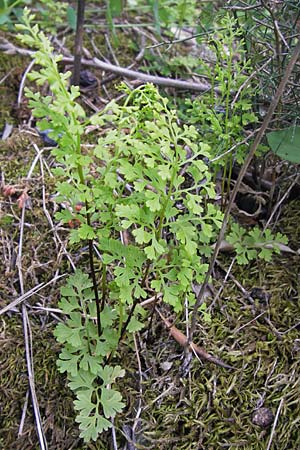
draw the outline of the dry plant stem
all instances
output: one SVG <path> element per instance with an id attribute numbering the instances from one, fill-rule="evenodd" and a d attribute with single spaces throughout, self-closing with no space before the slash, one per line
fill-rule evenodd
<path id="1" fill-rule="evenodd" d="M 290 76 L 300 54 L 300 40 L 296 46 L 289 62 L 287 66 L 283 77 L 279 85 L 262 124 L 257 134 L 246 159 L 241 169 L 237 180 L 231 195 L 229 202 L 225 211 L 222 225 L 206 276 L 196 300 L 192 315 L 188 341 L 189 345 L 191 343 L 196 327 L 198 314 L 198 310 L 208 283 L 213 271 L 214 266 L 219 252 L 220 246 L 223 240 L 228 222 L 230 213 L 238 191 L 244 176 L 254 155 L 271 120 L 274 112 L 288 82 Z"/>
<path id="2" fill-rule="evenodd" d="M 253 131 L 242 141 L 234 145 L 228 150 L 214 158 L 210 160 L 210 163 L 213 162 L 217 161 L 224 158 L 227 155 L 231 153 L 238 147 L 242 145 L 247 143 L 256 133 L 257 132 Z"/>
<path id="3" fill-rule="evenodd" d="M 16 299 L 11 302 L 11 303 L 0 310 L 0 316 L 10 310 L 11 310 L 38 292 L 42 289 L 53 283 L 54 283 L 61 278 L 66 276 L 66 274 L 61 274 L 63 275 L 56 276 L 48 282 L 46 283 L 41 283 L 33 288 L 27 292 L 26 292 Z"/>
<path id="4" fill-rule="evenodd" d="M 235 11 L 247 11 L 259 8 L 262 6 L 260 1 L 258 3 L 254 5 L 244 6 L 224 6 L 223 8 L 228 10 Z"/>
<path id="5" fill-rule="evenodd" d="M 136 428 L 137 428 L 139 418 L 141 414 L 142 410 L 141 406 L 143 394 L 143 387 L 142 389 L 143 383 L 142 368 L 137 341 L 136 337 L 136 333 L 133 334 L 135 350 L 137 359 L 138 366 L 139 380 L 139 393 L 138 408 L 134 422 L 132 429 L 133 434 L 134 433 Z"/>
<path id="6" fill-rule="evenodd" d="M 153 76 L 140 72 L 116 66 L 112 64 L 103 62 L 97 58 L 93 58 L 93 60 L 85 59 L 81 59 L 81 65 L 98 68 L 108 72 L 111 72 L 124 77 L 139 80 L 143 82 L 148 82 L 158 86 L 170 87 L 178 89 L 188 90 L 198 92 L 206 92 L 211 90 L 211 86 L 209 84 L 189 82 L 189 81 L 178 80 L 164 77 Z M 0 50 L 8 54 L 16 54 L 16 53 L 27 56 L 28 55 L 33 56 L 35 52 L 15 46 L 4 38 L 1 38 L 0 43 Z M 67 64 L 74 64 L 74 58 L 70 57 L 64 57 L 60 62 Z M 221 91 L 216 87 L 214 91 L 217 95 Z"/>
<path id="7" fill-rule="evenodd" d="M 233 334 L 237 334 L 243 329 L 250 325 L 254 322 L 255 322 L 261 317 L 267 313 L 268 312 L 264 311 L 262 312 L 258 315 L 248 322 L 244 324 L 237 329 L 236 328 L 233 332 Z"/>
<path id="8" fill-rule="evenodd" d="M 36 61 L 32 60 L 26 69 L 22 76 L 21 82 L 19 88 L 18 96 L 17 101 L 17 107 L 19 108 L 21 104 L 22 100 L 24 87 L 27 75 L 31 70 L 34 65 L 35 65 L 35 62 Z"/>
<path id="9" fill-rule="evenodd" d="M 112 438 L 113 450 L 118 450 L 117 440 L 116 435 L 116 430 L 114 424 L 114 418 L 111 419 L 112 427 Z"/>
<path id="10" fill-rule="evenodd" d="M 226 369 L 233 369 L 235 368 L 225 363 L 219 359 L 213 356 L 206 352 L 205 348 L 200 347 L 192 342 L 189 342 L 188 348 L 191 353 L 192 351 L 203 360 L 206 360 Z M 182 347 L 186 347 L 188 342 L 188 338 L 161 314 L 159 310 L 156 307 L 156 311 L 159 315 L 161 319 L 169 330 L 171 335 Z"/>
<path id="11" fill-rule="evenodd" d="M 209 307 L 209 311 L 211 312 L 214 306 L 218 300 L 223 290 L 231 272 L 233 266 L 235 262 L 235 258 L 233 258 L 228 269 L 226 273 L 222 284 L 212 302 Z M 187 322 L 188 324 L 188 321 Z"/>
<path id="12" fill-rule="evenodd" d="M 243 90 L 256 75 L 266 67 L 267 67 L 272 60 L 272 58 L 269 58 L 263 65 L 256 70 L 252 72 L 250 76 L 245 80 L 239 88 L 231 104 L 231 108 L 233 109 L 234 105 L 238 99 L 240 95 Z"/>
<path id="13" fill-rule="evenodd" d="M 168 49 L 173 45 L 175 44 L 187 42 L 195 39 L 204 35 L 205 35 L 206 37 L 207 33 L 203 32 L 199 33 L 190 35 L 192 36 L 181 38 L 183 39 L 166 40 L 156 43 L 152 45 L 147 46 L 146 49 L 154 49 L 158 48 L 162 46 L 168 46 Z"/>
<path id="14" fill-rule="evenodd" d="M 74 61 L 74 65 L 72 83 L 75 85 L 79 85 L 81 64 L 83 34 L 84 20 L 85 0 L 77 0 L 77 21 L 75 41 Z"/>
<path id="15" fill-rule="evenodd" d="M 43 428 L 35 387 L 33 363 L 32 340 L 32 336 L 30 324 L 27 311 L 26 305 L 22 304 L 22 309 L 23 325 L 25 345 L 26 360 L 27 366 L 28 378 L 34 413 L 37 429 L 39 441 L 42 450 L 47 450 L 48 447 Z"/>
<path id="16" fill-rule="evenodd" d="M 16 70 L 16 68 L 13 68 L 7 72 L 0 80 L 0 85 Z"/>
<path id="17" fill-rule="evenodd" d="M 116 56 L 112 46 L 110 42 L 109 38 L 107 34 L 104 35 L 106 44 L 112 56 L 114 63 L 118 66 L 120 66 L 119 62 Z"/>
<path id="18" fill-rule="evenodd" d="M 134 79 L 139 80 L 146 82 L 152 83 L 156 85 L 167 87 L 171 87 L 179 89 L 192 90 L 200 92 L 205 92 L 210 90 L 211 86 L 207 84 L 190 82 L 189 81 L 177 80 L 169 78 L 154 76 L 150 75 L 124 68 L 113 65 L 102 61 L 94 57 L 92 61 L 82 60 L 82 64 L 92 65 L 106 71 L 110 71 L 126 78 Z M 218 88 L 214 88 L 215 94 L 220 92 Z M 67 60 L 71 58 L 63 58 L 62 62 L 68 62 Z"/>
<path id="19" fill-rule="evenodd" d="M 47 450 L 48 447 L 43 428 L 35 387 L 33 363 L 32 336 L 30 324 L 27 311 L 27 307 L 24 303 L 22 306 L 22 313 L 25 349 L 28 379 L 33 407 L 39 442 L 41 450 Z M 18 249 L 17 264 L 19 280 L 21 294 L 24 295 L 24 286 L 22 262 L 23 239 L 24 235 L 25 211 L 25 202 L 22 208 L 20 226 L 19 247 Z M 27 179 L 30 178 L 38 159 L 35 158 L 28 172 Z"/>
<path id="20" fill-rule="evenodd" d="M 122 450 L 138 450 L 136 444 L 135 431 L 140 421 L 139 419 L 142 412 L 142 408 L 141 403 L 142 405 L 143 392 L 142 385 L 143 381 L 141 361 L 140 359 L 138 345 L 136 335 L 137 337 L 137 333 L 134 333 L 133 335 L 135 351 L 137 360 L 138 367 L 139 381 L 138 386 L 139 384 L 138 390 L 139 394 L 137 397 L 137 401 L 138 405 L 136 415 L 134 419 L 134 422 L 132 427 L 126 424 L 122 428 L 122 433 L 126 440 L 126 443 Z"/>
<path id="21" fill-rule="evenodd" d="M 266 448 L 266 450 L 270 450 L 272 443 L 275 432 L 275 431 L 278 421 L 281 409 L 283 404 L 284 398 L 282 397 L 279 405 L 277 410 L 273 425 L 268 444 Z"/>
<path id="22" fill-rule="evenodd" d="M 24 405 L 22 410 L 22 414 L 20 423 L 18 433 L 18 437 L 22 436 L 23 432 L 24 425 L 27 412 L 29 397 L 29 389 L 27 389 Z"/>

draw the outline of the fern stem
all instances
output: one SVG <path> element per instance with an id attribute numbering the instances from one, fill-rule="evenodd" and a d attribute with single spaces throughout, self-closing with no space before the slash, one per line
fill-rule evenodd
<path id="1" fill-rule="evenodd" d="M 102 295 L 100 307 L 100 314 L 103 309 L 105 304 L 106 296 L 106 274 L 107 276 L 106 264 L 103 264 L 102 262 Z"/>
<path id="2" fill-rule="evenodd" d="M 101 337 L 101 328 L 100 315 L 103 305 L 100 306 L 100 302 L 95 270 L 93 253 L 93 239 L 88 239 L 89 257 L 89 263 L 91 276 L 92 278 L 94 295 L 95 297 L 97 317 L 97 324 L 98 336 Z M 80 181 L 83 185 L 87 185 L 84 177 L 83 169 L 82 165 L 78 164 L 77 169 Z M 91 222 L 89 210 L 89 204 L 87 200 L 85 200 L 86 216 L 86 222 L 88 226 L 91 226 Z M 77 135 L 77 153 L 81 154 L 80 135 Z"/>
<path id="3" fill-rule="evenodd" d="M 93 288 L 95 297 L 96 304 L 97 320 L 97 324 L 98 336 L 100 337 L 101 336 L 101 332 L 100 311 L 101 313 L 100 304 L 97 283 L 94 265 L 93 252 L 93 239 L 89 239 L 88 243 L 89 251 L 89 261 L 92 280 L 93 284 Z"/>
<path id="4" fill-rule="evenodd" d="M 75 85 L 79 85 L 80 76 L 81 62 L 82 52 L 83 30 L 84 22 L 85 0 L 78 0 L 77 5 L 77 21 L 75 41 L 74 64 L 72 82 Z"/>

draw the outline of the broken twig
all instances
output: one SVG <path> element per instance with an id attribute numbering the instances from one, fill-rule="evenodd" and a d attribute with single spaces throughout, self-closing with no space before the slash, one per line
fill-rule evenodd
<path id="1" fill-rule="evenodd" d="M 204 360 L 208 361 L 214 364 L 227 369 L 234 369 L 234 367 L 227 364 L 223 362 L 223 361 L 208 353 L 204 348 L 197 345 L 192 342 L 190 342 L 188 349 L 191 352 L 195 352 L 197 356 Z M 178 343 L 183 347 L 187 347 L 188 340 L 186 336 L 166 319 L 160 312 L 156 307 L 157 312 L 164 323 L 169 330 L 171 335 L 176 341 Z"/>

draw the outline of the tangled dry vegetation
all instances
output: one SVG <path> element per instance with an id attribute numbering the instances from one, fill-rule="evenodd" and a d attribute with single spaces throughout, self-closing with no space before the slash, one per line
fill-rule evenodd
<path id="1" fill-rule="evenodd" d="M 75 266 L 85 267 L 88 259 L 87 248 L 72 252 L 67 244 L 68 229 L 54 222 L 53 215 L 58 206 L 55 201 L 54 181 L 51 171 L 53 157 L 33 125 L 31 114 L 23 97 L 20 105 L 15 105 L 24 71 L 31 60 L 25 56 L 1 54 L 1 130 L 13 119 L 14 126 L 9 136 L 0 142 L 1 191 L 0 218 L 1 229 L 0 272 L 1 303 L 0 342 L 1 407 L 0 414 L 0 447 L 6 450 L 28 450 L 39 448 L 36 413 L 29 389 L 29 383 L 34 384 L 41 422 L 49 450 L 115 449 L 194 450 L 240 449 L 279 450 L 300 448 L 299 420 L 300 415 L 299 394 L 300 390 L 299 285 L 300 202 L 297 169 L 270 157 L 268 171 L 281 175 L 280 184 L 272 200 L 270 191 L 265 191 L 264 207 L 271 212 L 275 206 L 277 212 L 272 222 L 273 228 L 287 235 L 291 252 L 283 252 L 269 263 L 258 261 L 243 267 L 235 265 L 230 254 L 222 254 L 216 263 L 207 298 L 212 323 L 198 322 L 195 338 L 206 350 L 234 368 L 226 369 L 195 357 L 188 373 L 183 370 L 184 351 L 173 339 L 159 316 L 154 315 L 149 327 L 136 334 L 132 342 L 121 344 L 118 355 L 127 373 L 120 385 L 127 408 L 115 419 L 113 430 L 103 434 L 96 443 L 83 444 L 75 420 L 72 395 L 63 376 L 56 368 L 59 347 L 52 334 L 55 324 L 62 318 L 57 303 L 64 276 Z M 128 66 L 133 60 L 132 41 L 158 43 L 150 31 L 119 31 L 119 47 L 113 51 L 107 40 L 92 33 L 86 37 L 85 45 L 90 52 L 97 50 L 118 61 L 121 66 Z M 102 69 L 92 68 L 95 83 L 91 88 L 83 87 L 81 101 L 89 113 L 101 108 L 113 97 L 117 96 L 115 75 L 103 74 Z M 245 193 L 241 192 L 235 207 L 235 218 L 248 225 L 259 220 L 256 207 L 250 212 L 243 209 Z M 257 207 L 261 194 L 249 188 L 252 198 Z M 184 332 L 184 317 L 177 318 L 176 326 Z M 282 111 L 290 103 L 290 97 L 281 104 Z M 182 44 L 175 51 L 185 53 L 187 48 Z M 166 317 L 170 312 L 165 305 L 162 310 Z M 282 197 L 292 184 L 287 197 L 281 202 Z M 268 185 L 270 178 L 262 180 Z"/>

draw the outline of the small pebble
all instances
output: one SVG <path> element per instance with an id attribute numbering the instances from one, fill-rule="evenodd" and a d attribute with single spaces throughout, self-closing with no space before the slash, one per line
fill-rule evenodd
<path id="1" fill-rule="evenodd" d="M 253 288 L 252 288 L 250 292 L 250 296 L 255 300 L 257 299 L 261 303 L 268 304 L 271 297 L 271 294 L 267 292 L 263 289 L 261 288 L 255 287 Z"/>
<path id="2" fill-rule="evenodd" d="M 265 407 L 261 407 L 253 413 L 252 419 L 252 423 L 261 427 L 262 428 L 266 428 L 271 425 L 274 419 L 274 415 L 270 409 Z"/>
<path id="3" fill-rule="evenodd" d="M 48 136 L 51 131 L 54 131 L 50 129 L 47 129 L 42 131 L 38 130 L 38 132 L 45 145 L 45 146 L 50 147 L 54 147 L 58 145 L 57 142 Z"/>
<path id="4" fill-rule="evenodd" d="M 96 87 L 98 83 L 97 78 L 88 70 L 82 70 L 80 73 L 80 81 L 79 83 L 81 87 Z"/>

